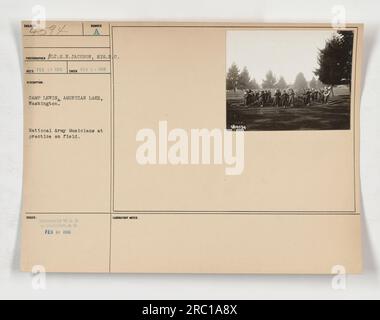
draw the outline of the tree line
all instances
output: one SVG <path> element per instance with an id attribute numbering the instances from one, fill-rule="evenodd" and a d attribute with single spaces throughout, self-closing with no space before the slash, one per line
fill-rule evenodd
<path id="1" fill-rule="evenodd" d="M 227 75 L 227 90 L 238 89 L 249 89 L 253 90 L 262 89 L 278 89 L 282 90 L 291 87 L 296 90 L 300 90 L 310 87 L 308 88 L 321 89 L 324 85 L 322 82 L 314 77 L 309 81 L 307 81 L 303 73 L 301 72 L 297 75 L 293 84 L 288 84 L 285 79 L 281 75 L 278 79 L 270 69 L 266 74 L 265 79 L 263 79 L 260 86 L 255 79 L 251 77 L 247 68 L 245 66 L 241 72 L 238 67 L 234 62 L 229 69 Z"/>
<path id="2" fill-rule="evenodd" d="M 318 61 L 318 67 L 314 72 L 314 77 L 308 82 L 302 72 L 298 73 L 293 84 L 288 84 L 282 76 L 276 77 L 273 71 L 269 70 L 262 81 L 261 85 L 250 75 L 247 66 L 240 70 L 236 63 L 232 64 L 227 72 L 226 83 L 227 90 L 238 89 L 250 89 L 254 90 L 261 89 L 284 89 L 291 87 L 296 90 L 301 90 L 307 88 L 319 89 L 325 86 L 333 86 L 342 84 L 346 84 L 351 87 L 352 63 L 353 41 L 353 31 L 338 31 L 332 38 L 326 41 L 325 48 L 319 50 Z"/>

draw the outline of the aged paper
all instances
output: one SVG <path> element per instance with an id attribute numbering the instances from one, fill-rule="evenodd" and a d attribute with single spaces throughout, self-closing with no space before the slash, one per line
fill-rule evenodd
<path id="1" fill-rule="evenodd" d="M 24 54 L 24 188 L 22 222 L 22 271 L 30 271 L 37 265 L 49 272 L 215 273 L 268 273 L 329 274 L 339 266 L 349 273 L 358 273 L 362 269 L 360 219 L 359 135 L 360 74 L 363 30 L 361 25 L 348 25 L 339 30 L 323 24 L 152 23 L 96 22 L 52 22 L 37 26 L 30 22 L 22 22 Z"/>

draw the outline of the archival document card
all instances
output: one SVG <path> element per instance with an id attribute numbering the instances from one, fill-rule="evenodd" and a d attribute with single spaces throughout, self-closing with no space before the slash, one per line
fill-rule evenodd
<path id="1" fill-rule="evenodd" d="M 22 221 L 22 271 L 30 271 L 38 265 L 48 272 L 145 273 L 253 273 L 328 274 L 335 272 L 359 273 L 362 267 L 361 258 L 359 151 L 359 117 L 362 26 L 351 24 L 338 28 L 323 24 L 178 23 L 88 22 L 22 22 L 24 74 L 24 183 Z"/>

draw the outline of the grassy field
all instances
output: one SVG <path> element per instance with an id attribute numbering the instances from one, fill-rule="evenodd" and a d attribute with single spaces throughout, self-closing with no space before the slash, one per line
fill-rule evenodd
<path id="1" fill-rule="evenodd" d="M 347 93 L 331 97 L 328 104 L 320 104 L 316 103 L 310 106 L 298 106 L 285 109 L 281 107 L 266 106 L 262 108 L 258 107 L 248 107 L 241 105 L 227 103 L 227 128 L 231 130 L 231 126 L 237 126 L 245 128 L 245 130 L 250 131 L 290 130 L 339 130 L 350 129 L 350 97 Z"/>

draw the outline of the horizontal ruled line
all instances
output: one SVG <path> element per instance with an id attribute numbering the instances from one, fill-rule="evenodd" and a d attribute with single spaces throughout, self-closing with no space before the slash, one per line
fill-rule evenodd
<path id="1" fill-rule="evenodd" d="M 84 47 L 73 46 L 69 47 L 68 46 L 62 47 L 64 46 L 60 47 L 54 46 L 56 47 L 46 46 L 27 46 L 23 48 L 26 49 L 112 49 L 109 47 L 104 47 L 96 46 L 98 47 L 93 47 L 87 46 L 89 47 L 84 46 Z"/>

